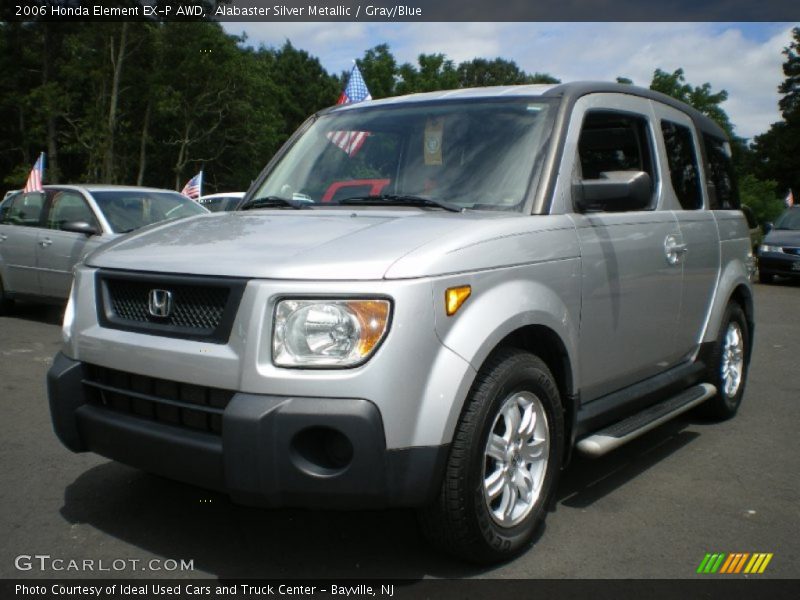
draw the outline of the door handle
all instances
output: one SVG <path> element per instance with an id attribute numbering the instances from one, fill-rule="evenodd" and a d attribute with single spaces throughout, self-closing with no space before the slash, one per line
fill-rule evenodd
<path id="1" fill-rule="evenodd" d="M 665 255 L 669 265 L 674 266 L 680 263 L 683 256 L 688 253 L 688 248 L 686 244 L 679 241 L 675 235 L 671 234 L 666 237 L 664 244 Z"/>
<path id="2" fill-rule="evenodd" d="M 48 247 L 52 244 L 52 240 L 48 238 L 39 241 L 39 244 L 44 248 Z"/>

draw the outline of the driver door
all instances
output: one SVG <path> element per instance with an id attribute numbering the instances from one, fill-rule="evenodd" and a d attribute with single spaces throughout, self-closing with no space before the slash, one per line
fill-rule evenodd
<path id="1" fill-rule="evenodd" d="M 588 402 L 658 374 L 677 363 L 675 331 L 678 324 L 683 281 L 681 264 L 670 260 L 668 246 L 682 243 L 681 232 L 674 214 L 662 206 L 662 188 L 651 105 L 647 99 L 615 94 L 593 94 L 576 101 L 567 147 L 575 151 L 571 170 L 574 180 L 603 178 L 605 173 L 617 171 L 645 171 L 653 183 L 651 204 L 643 209 L 610 211 L 598 210 L 580 212 L 573 208 L 573 219 L 580 244 L 582 264 L 582 302 L 579 347 L 582 401 Z"/>
<path id="2" fill-rule="evenodd" d="M 79 192 L 72 190 L 57 190 L 51 196 L 45 221 L 46 228 L 40 230 L 36 249 L 39 268 L 40 286 L 43 295 L 55 298 L 67 298 L 71 287 L 73 267 L 88 253 L 103 243 L 102 236 L 94 236 L 62 230 L 62 226 L 67 222 L 84 221 L 101 231 L 99 223 L 86 200 Z"/>

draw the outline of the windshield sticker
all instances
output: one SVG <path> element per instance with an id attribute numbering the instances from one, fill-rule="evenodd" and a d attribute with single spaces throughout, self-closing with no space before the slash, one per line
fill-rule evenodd
<path id="1" fill-rule="evenodd" d="M 441 118 L 429 118 L 426 124 L 424 138 L 424 161 L 426 165 L 442 165 L 442 147 L 443 123 Z"/>

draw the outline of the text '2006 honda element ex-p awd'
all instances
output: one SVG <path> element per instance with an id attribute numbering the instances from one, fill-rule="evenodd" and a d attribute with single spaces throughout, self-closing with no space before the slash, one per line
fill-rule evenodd
<path id="1" fill-rule="evenodd" d="M 148 228 L 95 251 L 77 269 L 63 328 L 64 344 L 47 377 L 55 433 L 74 452 L 90 451 L 162 475 L 228 493 L 234 501 L 249 505 L 347 508 L 402 506 L 418 508 L 423 531 L 434 544 L 473 561 L 505 560 L 528 546 L 552 499 L 558 474 L 574 451 L 598 457 L 694 406 L 717 419 L 735 415 L 744 390 L 753 332 L 752 263 L 747 225 L 739 209 L 726 134 L 698 111 L 660 94 L 626 85 L 577 83 L 436 92 L 335 107 L 311 117 L 271 161 L 235 212 L 204 215 Z"/>

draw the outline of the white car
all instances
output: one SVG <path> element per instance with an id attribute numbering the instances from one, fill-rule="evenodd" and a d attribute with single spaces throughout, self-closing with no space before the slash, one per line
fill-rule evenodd
<path id="1" fill-rule="evenodd" d="M 104 185 L 46 185 L 43 192 L 20 193 L 4 201 L 0 207 L 0 313 L 16 298 L 63 301 L 69 296 L 73 267 L 89 252 L 119 236 L 149 224 L 209 212 L 200 205 L 173 191 L 151 188 Z"/>
<path id="2" fill-rule="evenodd" d="M 4 196 L 2 201 L 0 201 L 0 203 L 4 202 L 6 200 L 10 197 L 22 191 L 23 190 L 16 189 L 18 190 L 10 190 L 6 192 Z"/>
<path id="3" fill-rule="evenodd" d="M 233 211 L 245 195 L 245 192 L 227 192 L 207 195 L 199 197 L 197 202 L 212 212 Z"/>

